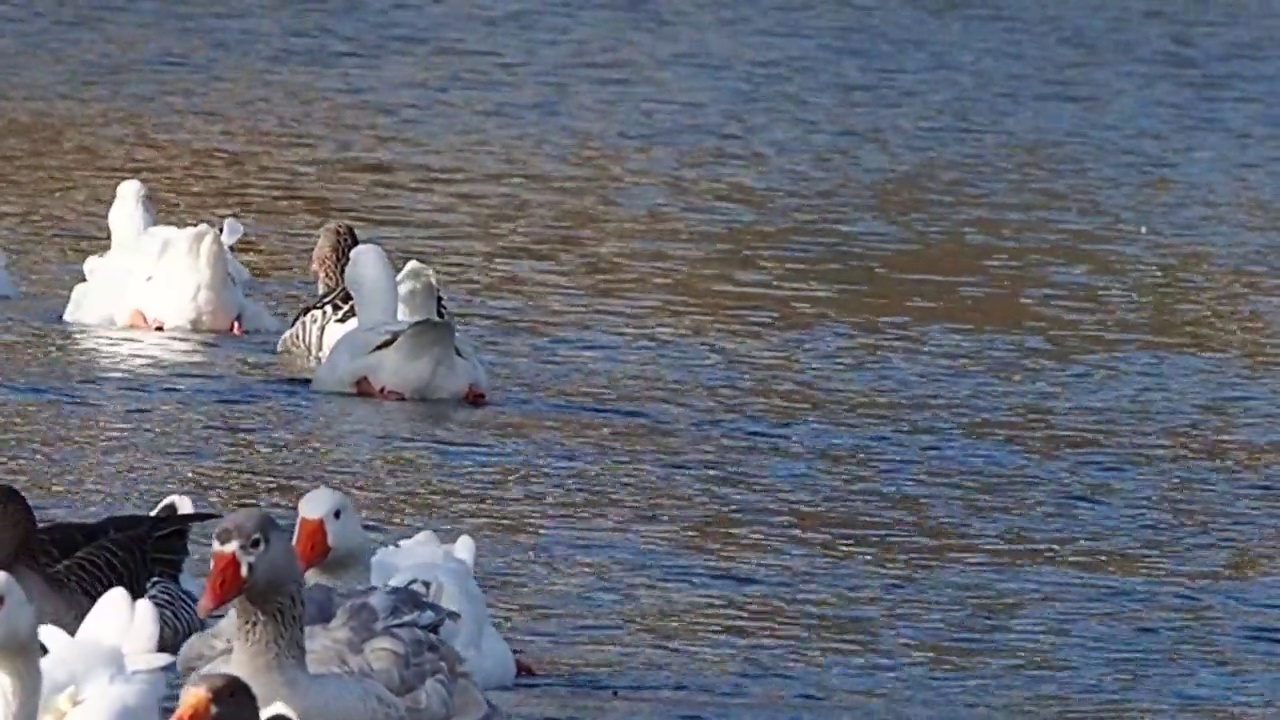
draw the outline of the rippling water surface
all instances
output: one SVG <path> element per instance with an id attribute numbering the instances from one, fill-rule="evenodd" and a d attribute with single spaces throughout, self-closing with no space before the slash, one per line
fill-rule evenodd
<path id="1" fill-rule="evenodd" d="M 26 294 L 0 305 L 0 464 L 49 514 L 146 507 L 176 488 L 218 508 L 255 500 L 284 512 L 314 484 L 347 488 L 386 537 L 429 526 L 480 538 L 480 576 L 507 634 L 546 674 L 496 698 L 518 717 L 577 717 L 1262 716 L 1280 691 L 1278 410 L 1276 244 L 1280 179 L 1280 11 L 1265 3 L 906 1 L 792 3 L 787 0 L 221 3 L 212 8 L 140 0 L 2 5 L 0 24 L 0 241 Z M 274 338 L 196 338 L 68 329 L 58 319 L 83 257 L 105 247 L 105 215 L 116 181 L 134 174 L 150 184 L 165 222 L 213 221 L 234 211 L 250 230 L 237 249 L 260 281 L 258 294 L 283 318 L 308 296 L 305 257 L 321 222 L 346 218 L 399 259 L 418 257 L 437 267 L 497 386 L 482 411 L 315 396 L 273 354 Z"/>

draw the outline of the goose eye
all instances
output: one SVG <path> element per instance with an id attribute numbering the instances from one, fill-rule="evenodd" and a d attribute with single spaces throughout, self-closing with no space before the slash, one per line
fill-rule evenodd
<path id="1" fill-rule="evenodd" d="M 263 544 L 263 540 L 260 535 L 256 535 L 249 541 L 249 549 L 254 552 L 261 551 Z"/>
<path id="2" fill-rule="evenodd" d="M 333 514 L 333 518 L 336 520 L 340 520 L 342 515 L 342 510 L 340 509 L 336 509 Z"/>

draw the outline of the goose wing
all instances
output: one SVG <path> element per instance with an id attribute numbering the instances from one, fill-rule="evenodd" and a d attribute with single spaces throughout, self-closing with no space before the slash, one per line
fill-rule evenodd
<path id="1" fill-rule="evenodd" d="M 348 322 L 356 317 L 354 300 L 349 290 L 344 285 L 339 287 L 301 308 L 291 321 L 290 326 L 280 338 L 277 344 L 277 352 L 298 354 L 309 358 L 314 362 L 320 361 L 324 354 L 324 337 L 326 329 L 333 325 Z"/>
<path id="2" fill-rule="evenodd" d="M 44 574 L 51 585 L 80 604 L 91 603 L 112 587 L 121 586 L 134 598 L 148 597 L 157 607 L 160 625 L 160 649 L 165 652 L 176 652 L 186 639 L 204 627 L 195 611 L 196 599 L 182 587 L 179 578 L 189 553 L 187 543 L 191 524 L 219 517 L 212 513 L 191 513 L 179 515 L 163 515 L 115 516 L 96 523 L 62 524 L 49 534 L 61 545 L 52 550 L 48 544 L 41 554 L 46 558 L 69 551 L 73 540 L 89 543 L 44 566 Z M 122 518 L 133 523 L 133 527 L 125 527 Z"/>
<path id="3" fill-rule="evenodd" d="M 413 582 L 406 586 L 372 588 L 351 598 L 340 607 L 332 623 L 307 627 L 307 665 L 313 673 L 357 674 L 375 680 L 401 700 L 415 717 L 484 717 L 490 708 L 478 689 L 466 674 L 462 657 L 437 634 L 446 620 L 458 617 L 432 600 L 430 586 L 422 582 Z M 457 713 L 459 707 L 473 707 L 474 712 Z"/>
<path id="4" fill-rule="evenodd" d="M 147 581 L 152 577 L 149 544 L 125 534 L 103 538 L 77 551 L 69 557 L 46 569 L 45 576 L 57 588 L 64 592 L 87 600 L 91 603 L 115 586 L 123 587 L 134 598 L 145 596 Z"/>
<path id="5" fill-rule="evenodd" d="M 38 543 L 47 565 L 57 564 L 98 543 L 115 538 L 124 538 L 120 542 L 141 542 L 144 538 L 152 549 L 154 567 L 158 575 L 177 579 L 189 554 L 190 525 L 219 518 L 217 513 L 198 512 L 186 514 L 143 515 L 139 514 L 116 515 L 90 522 L 60 522 L 44 524 L 37 529 Z"/>

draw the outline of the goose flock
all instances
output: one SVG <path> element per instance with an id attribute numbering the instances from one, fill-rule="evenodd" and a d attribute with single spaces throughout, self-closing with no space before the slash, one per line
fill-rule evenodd
<path id="1" fill-rule="evenodd" d="M 485 596 L 475 578 L 476 542 L 466 533 L 446 545 L 430 530 L 380 548 L 363 529 L 359 513 L 344 493 L 324 486 L 300 499 L 292 533 L 261 507 L 244 507 L 229 513 L 198 512 L 185 494 L 166 497 L 148 514 L 115 515 L 88 522 L 39 522 L 27 498 L 12 485 L 0 485 L 0 720 L 135 720 L 159 718 L 167 668 L 173 664 L 186 682 L 172 720 L 248 720 L 268 717 L 307 720 L 489 720 L 505 716 L 484 691 L 512 687 L 518 675 L 534 675 L 492 624 Z M 202 585 L 183 572 L 192 524 L 214 521 L 209 575 Z"/>
<path id="2" fill-rule="evenodd" d="M 350 224 L 333 220 L 322 227 L 310 263 L 317 282 L 317 297 L 298 311 L 278 339 L 276 352 L 296 357 L 314 368 L 311 387 L 320 392 L 357 395 L 388 400 L 461 400 L 477 406 L 487 402 L 488 378 L 473 345 L 459 333 L 433 269 L 416 259 L 408 260 L 397 274 L 381 246 L 361 242 Z M 281 331 L 282 324 L 252 295 L 255 279 L 235 255 L 234 246 L 245 230 L 233 216 L 224 219 L 220 233 L 206 223 L 183 227 L 157 224 L 146 185 L 132 177 L 119 183 L 107 217 L 110 247 L 84 260 L 82 281 L 73 287 L 62 317 L 65 322 L 85 326 L 147 330 L 243 334 Z M 0 252 L 0 299 L 18 295 L 4 255 Z"/>
<path id="3" fill-rule="evenodd" d="M 495 628 L 475 574 L 477 543 L 466 533 L 447 544 L 429 529 L 382 548 L 368 535 L 350 498 L 335 488 L 317 487 L 299 499 L 292 531 L 259 506 L 224 513 L 197 510 L 188 495 L 170 494 L 148 511 L 81 521 L 43 522 L 19 488 L 0 483 L 0 720 L 161 720 L 167 673 L 173 666 L 185 682 L 171 720 L 485 720 L 505 716 L 484 693 L 513 686 L 517 676 L 535 674 Z M 107 217 L 111 245 L 83 262 L 84 279 L 72 289 L 62 318 L 68 323 L 151 332 L 280 333 L 276 350 L 312 365 L 314 390 L 389 400 L 441 400 L 483 405 L 489 382 L 472 344 L 459 334 L 433 269 L 411 258 L 398 273 L 380 246 L 361 242 L 350 224 L 332 221 L 322 227 L 310 262 L 318 293 L 285 327 L 253 296 L 255 279 L 234 253 L 244 229 L 235 218 L 225 218 L 220 232 L 208 225 L 157 225 L 146 185 L 136 179 L 120 181 Z M 217 522 L 210 537 L 210 570 L 202 583 L 185 572 L 194 525 Z M 0 252 L 0 299 L 19 293 Z"/>

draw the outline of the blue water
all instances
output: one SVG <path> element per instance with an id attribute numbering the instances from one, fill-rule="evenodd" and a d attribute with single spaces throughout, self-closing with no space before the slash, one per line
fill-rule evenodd
<path id="1" fill-rule="evenodd" d="M 0 7 L 0 238 L 25 297 L 0 304 L 0 464 L 49 516 L 146 506 L 178 488 L 217 508 L 259 501 L 283 513 L 310 487 L 325 482 L 350 491 L 378 531 L 394 538 L 426 526 L 480 538 L 479 576 L 506 634 L 545 674 L 495 698 L 518 717 L 1217 717 L 1270 711 L 1276 686 L 1277 437 L 1275 235 L 1280 174 L 1280 11 L 1263 4 L 879 2 L 794 5 L 784 2 L 225 3 L 214 9 L 143 1 Z M 274 337 L 197 338 L 77 331 L 57 321 L 84 256 L 105 246 L 105 213 L 116 181 L 133 174 L 149 183 L 166 222 L 197 222 L 236 212 L 250 231 L 236 249 L 259 281 L 258 296 L 284 319 L 307 297 L 306 257 L 320 223 L 341 217 L 402 260 L 414 256 L 434 265 L 495 380 L 492 406 L 480 410 L 317 396 L 273 353 Z"/>

